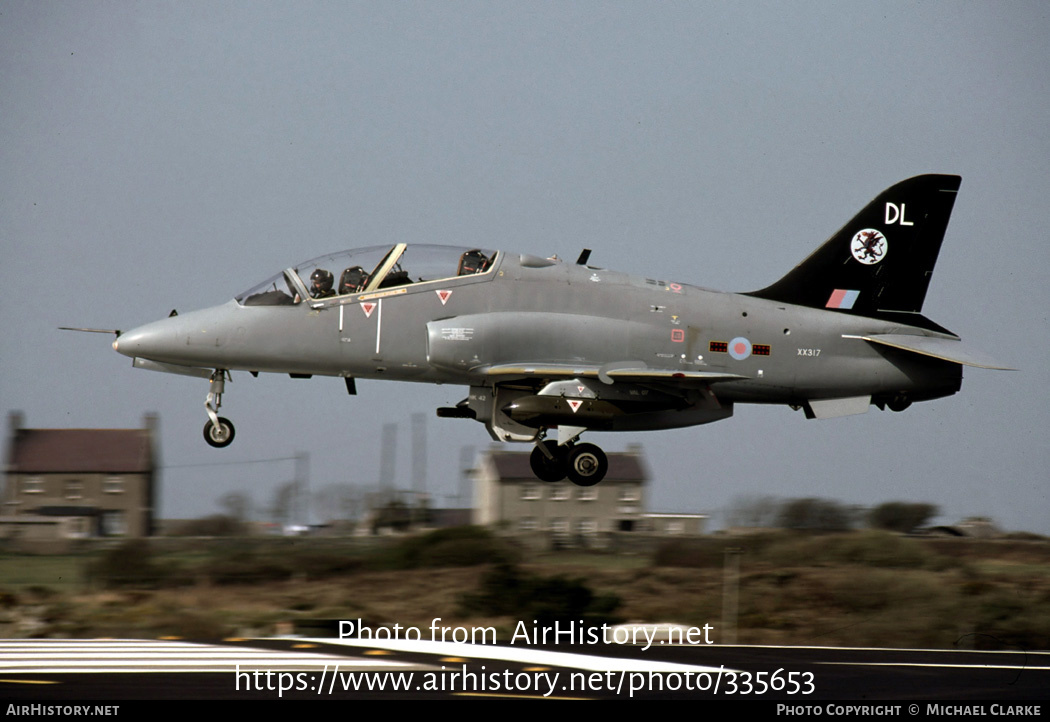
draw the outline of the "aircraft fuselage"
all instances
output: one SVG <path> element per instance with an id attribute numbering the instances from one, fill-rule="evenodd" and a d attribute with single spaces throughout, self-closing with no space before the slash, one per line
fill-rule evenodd
<path id="1" fill-rule="evenodd" d="M 116 344 L 119 352 L 168 364 L 236 370 L 483 386 L 494 381 L 484 370 L 507 364 L 526 367 L 562 364 L 592 367 L 614 362 L 637 362 L 640 368 L 729 373 L 747 378 L 719 382 L 716 396 L 723 402 L 802 404 L 812 399 L 909 392 L 928 398 L 954 393 L 960 387 L 961 365 L 881 348 L 860 341 L 855 337 L 920 331 L 900 324 L 803 307 L 567 263 L 549 263 L 500 252 L 491 271 L 485 275 L 426 282 L 318 302 L 283 306 L 247 306 L 234 302 L 165 319 L 123 334 Z"/>
<path id="2" fill-rule="evenodd" d="M 960 181 L 957 176 L 926 175 L 903 181 L 883 192 L 796 268 L 770 287 L 745 294 L 718 292 L 683 283 L 636 276 L 585 265 L 589 250 L 575 264 L 508 252 L 398 244 L 329 255 L 289 268 L 220 306 L 168 318 L 119 335 L 113 347 L 143 368 L 210 378 L 205 438 L 216 447 L 232 442 L 233 425 L 216 414 L 229 370 L 344 377 L 352 394 L 357 378 L 465 385 L 469 395 L 455 407 L 438 409 L 439 416 L 478 419 L 496 440 L 535 442 L 531 467 L 548 482 L 569 476 L 576 484 L 595 484 L 605 473 L 605 456 L 595 445 L 575 443 L 584 430 L 642 430 L 690 426 L 727 418 L 737 403 L 787 404 L 804 409 L 808 418 L 828 418 L 864 412 L 872 405 L 900 411 L 913 402 L 951 395 L 961 389 L 962 365 L 1002 368 L 920 313 Z M 558 441 L 545 441 L 547 431 L 557 429 Z"/>

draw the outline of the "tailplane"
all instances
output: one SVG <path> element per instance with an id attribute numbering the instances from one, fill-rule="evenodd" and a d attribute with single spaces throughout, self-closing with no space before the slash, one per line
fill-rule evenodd
<path id="1" fill-rule="evenodd" d="M 885 190 L 805 260 L 773 285 L 747 295 L 771 300 L 868 316 L 883 316 L 898 313 L 918 314 L 921 310 L 962 177 L 951 175 L 922 175 L 905 180 Z"/>

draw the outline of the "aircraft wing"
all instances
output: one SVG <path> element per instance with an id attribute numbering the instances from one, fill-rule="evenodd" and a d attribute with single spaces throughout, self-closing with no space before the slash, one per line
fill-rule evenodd
<path id="1" fill-rule="evenodd" d="M 578 378 L 597 378 L 606 384 L 621 383 L 665 383 L 672 382 L 678 385 L 695 387 L 708 385 L 713 383 L 745 379 L 749 377 L 724 372 L 690 371 L 648 368 L 635 362 L 621 362 L 602 366 L 588 365 L 552 364 L 505 364 L 488 367 L 484 373 L 491 377 L 506 379 L 527 378 L 561 379 Z"/>
<path id="2" fill-rule="evenodd" d="M 875 344 L 882 345 L 931 357 L 950 362 L 981 368 L 1003 370 L 1014 370 L 980 351 L 973 350 L 964 346 L 961 340 L 941 337 L 901 334 L 881 334 L 866 336 L 856 336 L 844 335 L 844 338 L 856 338 Z"/>

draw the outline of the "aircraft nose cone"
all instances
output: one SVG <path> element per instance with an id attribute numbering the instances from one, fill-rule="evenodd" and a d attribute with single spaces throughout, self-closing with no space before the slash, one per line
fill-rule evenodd
<path id="1" fill-rule="evenodd" d="M 112 346 L 119 353 L 134 358 L 141 358 L 163 363 L 203 367 L 224 367 L 231 359 L 231 347 L 236 347 L 243 338 L 245 332 L 237 323 L 233 315 L 239 307 L 234 300 L 225 305 L 190 312 L 158 320 L 130 330 L 117 338 Z"/>
<path id="2" fill-rule="evenodd" d="M 129 357 L 155 358 L 163 355 L 175 345 L 176 341 L 175 329 L 164 321 L 159 321 L 133 329 L 119 336 L 112 344 L 115 351 Z"/>

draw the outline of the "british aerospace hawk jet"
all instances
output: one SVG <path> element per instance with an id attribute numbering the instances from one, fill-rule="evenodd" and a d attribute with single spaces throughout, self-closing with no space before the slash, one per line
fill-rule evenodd
<path id="1" fill-rule="evenodd" d="M 952 395 L 961 388 L 962 366 L 1006 368 L 964 345 L 956 335 L 920 314 L 961 179 L 950 175 L 922 175 L 901 182 L 884 191 L 797 267 L 769 287 L 743 294 L 711 291 L 684 283 L 630 275 L 589 266 L 587 249 L 575 263 L 498 250 L 397 244 L 336 253 L 291 266 L 217 307 L 169 317 L 119 335 L 112 345 L 137 367 L 210 379 L 204 437 L 211 446 L 224 447 L 234 440 L 234 424 L 217 414 L 231 370 L 341 377 L 352 395 L 358 378 L 464 385 L 470 390 L 456 406 L 437 410 L 438 416 L 479 420 L 495 440 L 533 443 L 532 468 L 538 478 L 587 486 L 600 482 L 607 470 L 607 456 L 597 445 L 579 442 L 585 430 L 634 431 L 692 426 L 729 418 L 738 403 L 787 404 L 817 419 L 864 413 L 872 406 L 901 412 L 912 403 Z"/>

